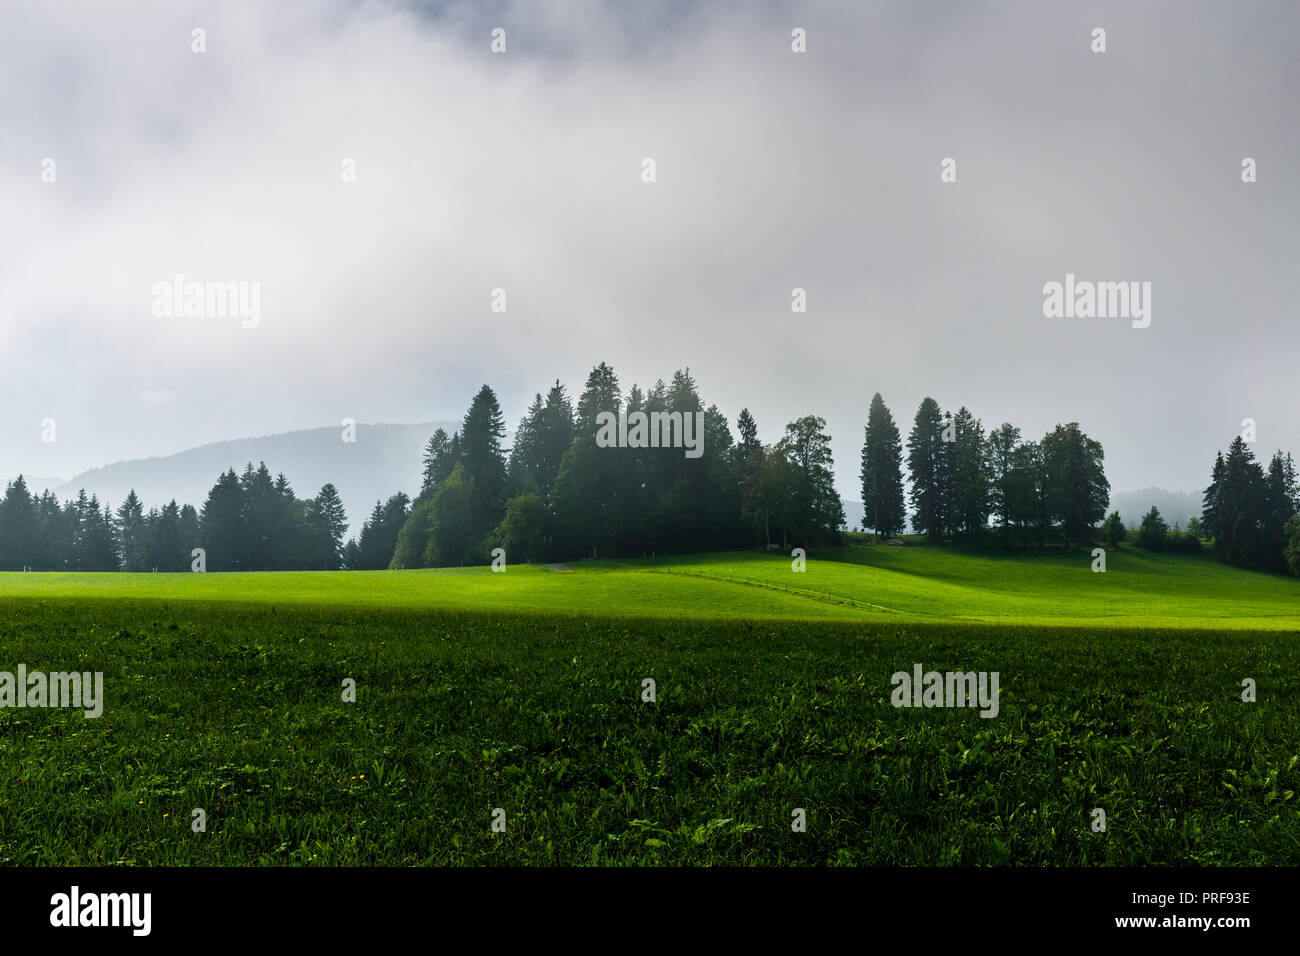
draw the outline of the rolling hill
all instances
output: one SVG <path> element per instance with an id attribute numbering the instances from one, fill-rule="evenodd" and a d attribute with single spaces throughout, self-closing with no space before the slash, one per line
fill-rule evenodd
<path id="1" fill-rule="evenodd" d="M 118 505 L 133 487 L 147 509 L 173 499 L 200 508 L 219 474 L 232 467 L 240 473 L 247 463 L 265 462 L 273 474 L 284 473 L 299 497 L 313 497 L 326 482 L 333 482 L 343 501 L 354 534 L 375 503 L 401 490 L 412 496 L 419 490 L 424 445 L 438 426 L 450 432 L 459 426 L 448 421 L 417 424 L 357 424 L 355 442 L 343 442 L 341 428 L 333 426 L 207 444 L 168 456 L 122 461 L 78 474 L 60 486 L 49 488 L 62 499 L 74 496 L 81 487 L 102 501 Z"/>
<path id="2" fill-rule="evenodd" d="M 577 562 L 569 574 L 538 565 L 513 565 L 500 575 L 486 567 L 378 572 L 271 572 L 188 574 L 0 573 L 0 589 L 10 598 L 232 603 L 395 608 L 660 619 L 817 620 L 998 624 L 1010 627 L 1043 626 L 1135 627 L 1300 630 L 1300 580 L 1233 568 L 1207 557 L 1110 549 L 1107 573 L 1093 573 L 1089 551 L 971 552 L 949 547 L 858 545 L 814 552 L 804 573 L 792 572 L 790 558 L 742 552 L 668 558 Z"/>

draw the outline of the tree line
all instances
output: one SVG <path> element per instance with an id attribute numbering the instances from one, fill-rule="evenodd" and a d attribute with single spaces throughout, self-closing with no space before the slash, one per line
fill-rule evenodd
<path id="1" fill-rule="evenodd" d="M 457 432 L 437 430 L 426 445 L 422 486 L 398 535 L 389 567 L 406 568 L 485 563 L 492 550 L 500 546 L 515 561 L 560 561 L 595 556 L 635 556 L 795 544 L 807 547 L 836 540 L 845 518 L 833 483 L 834 465 L 825 420 L 811 414 L 788 423 L 777 442 L 762 443 L 753 415 L 744 408 L 737 419 L 738 442 L 717 405 L 705 405 L 687 368 L 643 391 L 636 383 L 624 394 L 614 369 L 602 362 L 591 370 L 576 403 L 557 379 L 544 396 L 536 392 L 508 450 L 504 447 L 505 429 L 497 397 L 488 384 L 478 390 Z M 635 420 L 636 413 L 702 417 L 704 454 L 691 458 L 679 447 L 604 447 L 597 441 L 603 414 Z"/>
<path id="2" fill-rule="evenodd" d="M 1057 536 L 1067 547 L 1088 543 L 1105 512 L 1110 488 L 1104 470 L 1104 449 L 1075 423 L 1058 426 L 1038 441 L 1022 439 L 1021 429 L 1007 422 L 986 433 L 983 424 L 964 405 L 954 413 L 944 412 L 933 398 L 925 397 L 917 409 L 907 441 L 908 490 L 904 495 L 902 439 L 898 428 L 879 392 L 869 405 L 860 470 L 865 529 L 886 540 L 904 532 L 910 503 L 912 529 L 932 541 L 957 540 L 978 544 L 994 521 L 1007 548 L 1018 542 L 1044 546 Z"/>
<path id="3" fill-rule="evenodd" d="M 503 414 L 493 388 L 484 384 L 473 398 L 458 430 L 436 430 L 425 446 L 421 487 L 413 500 L 401 491 L 376 504 L 355 535 L 344 543 L 347 518 L 336 488 L 327 482 L 314 498 L 298 499 L 284 474 L 273 477 L 264 462 L 220 474 L 200 509 L 172 502 L 146 511 L 133 490 L 115 511 L 83 491 L 62 505 L 49 490 L 36 497 L 19 475 L 0 500 L 0 569 L 182 571 L 191 569 L 193 548 L 204 549 L 207 570 L 380 569 L 485 564 L 498 547 L 514 562 L 563 561 L 595 556 L 630 557 L 753 547 L 786 550 L 838 542 L 844 522 L 825 419 L 810 414 L 788 423 L 776 441 L 764 442 L 747 407 L 735 419 L 737 438 L 717 405 L 705 405 L 688 368 L 644 391 L 634 383 L 624 394 L 613 368 L 603 362 L 592 369 L 576 402 L 558 380 L 534 397 L 508 449 Z M 1090 545 L 1110 499 L 1102 446 L 1073 423 L 1057 426 L 1035 442 L 1009 422 L 988 431 L 967 407 L 947 413 L 929 396 L 917 408 L 906 442 L 879 392 L 869 403 L 860 463 L 864 529 L 886 540 L 911 530 L 931 540 L 977 544 L 995 534 L 1005 546 Z M 1199 550 L 1203 536 L 1226 562 L 1300 574 L 1300 499 L 1292 456 L 1275 453 L 1266 471 L 1240 437 L 1216 460 L 1201 519 L 1172 534 L 1153 507 L 1136 538 L 1141 548 Z M 609 413 L 633 421 L 638 413 L 700 417 L 704 453 L 694 458 L 678 447 L 606 447 L 596 439 Z M 1114 512 L 1099 529 L 1104 540 L 1115 546 L 1128 534 Z"/>
<path id="4" fill-rule="evenodd" d="M 0 570 L 24 570 L 167 572 L 192 570 L 194 548 L 202 548 L 207 571 L 319 569 L 334 570 L 343 568 L 346 550 L 341 541 L 348 522 L 335 486 L 327 483 L 314 499 L 298 499 L 283 473 L 273 479 L 264 462 L 255 470 L 250 462 L 240 476 L 232 468 L 218 478 L 201 510 L 172 501 L 160 508 L 146 510 L 133 489 L 116 510 L 81 491 L 62 505 L 51 491 L 34 496 L 22 476 L 8 483 L 0 507 Z"/>
<path id="5" fill-rule="evenodd" d="M 1276 451 L 1265 470 L 1240 434 L 1230 443 L 1226 457 L 1219 451 L 1211 471 L 1211 483 L 1204 493 L 1201 523 L 1205 534 L 1213 540 L 1213 551 L 1228 563 L 1244 567 L 1300 574 L 1300 487 L 1292 455 Z"/>

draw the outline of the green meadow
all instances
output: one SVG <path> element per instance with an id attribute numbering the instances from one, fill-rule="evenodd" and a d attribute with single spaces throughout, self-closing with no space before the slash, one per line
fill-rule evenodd
<path id="1" fill-rule="evenodd" d="M 584 614 L 643 618 L 772 619 L 963 622 L 1128 627 L 1300 630 L 1300 580 L 1228 567 L 1207 556 L 1188 556 L 1110 549 L 1105 573 L 1093 573 L 1090 551 L 973 552 L 944 547 L 860 545 L 815 552 L 802 573 L 793 572 L 791 557 L 741 553 L 638 560 L 577 562 L 566 572 L 533 565 L 515 565 L 495 574 L 487 566 L 459 569 L 359 572 L 265 572 L 206 574 L 0 573 L 0 596 L 48 601 L 105 600 L 303 605 L 474 611 L 520 614 Z"/>
<path id="2" fill-rule="evenodd" d="M 399 572 L 199 574 L 0 574 L 0 670 L 103 671 L 104 715 L 96 720 L 70 709 L 0 708 L 0 863 L 94 865 L 593 865 L 1300 865 L 1300 581 L 1225 567 L 1208 558 L 1111 551 L 1100 575 L 1087 551 L 1010 553 L 861 544 L 812 554 L 799 574 L 788 556 L 743 554 L 575 563 L 569 571 L 526 566 Z M 1000 673 L 999 715 L 984 719 L 976 709 L 892 707 L 892 673 L 923 668 Z M 1256 682 L 1256 701 L 1241 700 L 1245 677 Z M 196 807 L 207 815 L 203 833 L 190 826 Z M 1097 808 L 1106 811 L 1106 831 L 1092 830 Z M 346 678 L 356 682 L 354 703 L 340 693 Z M 802 809 L 806 831 L 793 831 L 794 811 Z"/>

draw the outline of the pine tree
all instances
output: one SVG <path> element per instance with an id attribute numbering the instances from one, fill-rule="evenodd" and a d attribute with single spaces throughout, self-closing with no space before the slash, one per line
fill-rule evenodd
<path id="1" fill-rule="evenodd" d="M 1147 550 L 1162 551 L 1167 550 L 1169 529 L 1167 524 L 1156 506 L 1152 507 L 1142 520 L 1137 539 L 1138 546 Z"/>
<path id="2" fill-rule="evenodd" d="M 66 518 L 56 496 L 46 489 L 41 495 L 38 505 L 38 522 L 41 545 L 36 567 L 51 570 L 67 570 L 71 568 L 71 545 Z"/>
<path id="3" fill-rule="evenodd" d="M 1047 534 L 1050 526 L 1049 487 L 1045 457 L 1040 443 L 1026 440 L 1014 450 L 1008 506 L 1011 521 L 1019 530 L 1034 529 L 1036 542 L 1040 548 L 1045 546 Z"/>
<path id="4" fill-rule="evenodd" d="M 951 445 L 953 452 L 952 463 L 952 526 L 955 531 L 959 530 L 969 539 L 976 540 L 981 536 L 986 526 L 991 509 L 990 470 L 987 455 L 988 451 L 982 424 L 964 405 L 954 418 L 956 438 Z"/>
<path id="5" fill-rule="evenodd" d="M 377 501 L 368 519 L 364 522 L 359 536 L 354 542 L 354 549 L 349 566 L 352 570 L 379 570 L 389 567 L 392 561 L 399 534 L 406 520 L 409 498 L 403 493 L 398 492 L 383 503 Z"/>
<path id="6" fill-rule="evenodd" d="M 549 391 L 545 400 L 537 393 L 525 416 L 520 423 L 511 452 L 509 471 L 511 488 L 517 492 L 535 492 L 543 502 L 549 501 L 561 460 L 573 441 L 575 435 L 572 406 L 562 385 L 557 380 Z"/>
<path id="7" fill-rule="evenodd" d="M 123 569 L 129 572 L 139 572 L 147 570 L 147 544 L 143 505 L 132 488 L 127 497 L 117 510 L 117 525 Z"/>
<path id="8" fill-rule="evenodd" d="M 478 533 L 473 520 L 474 480 L 463 463 L 457 463 L 448 477 L 441 485 L 431 501 L 431 532 L 424 557 L 425 566 L 456 566 L 487 563 L 489 556 L 488 552 L 477 553 L 475 549 Z"/>
<path id="9" fill-rule="evenodd" d="M 112 511 L 107 503 L 101 508 L 96 495 L 83 504 L 80 515 L 81 538 L 79 544 L 81 571 L 119 571 L 118 546 Z"/>
<path id="10" fill-rule="evenodd" d="M 298 500 L 289 481 L 283 473 L 279 473 L 274 482 L 269 511 L 270 515 L 269 567 L 276 570 L 300 569 L 307 566 L 307 535 L 305 502 Z"/>
<path id="11" fill-rule="evenodd" d="M 465 416 L 460 433 L 460 462 L 464 467 L 472 491 L 469 503 L 472 538 L 485 541 L 488 532 L 498 524 L 504 511 L 504 498 L 507 476 L 506 458 L 501 443 L 506 433 L 503 415 L 494 391 L 484 384 L 473 400 Z"/>
<path id="12" fill-rule="evenodd" d="M 943 465 L 943 421 L 940 409 L 934 399 L 926 397 L 919 406 L 908 441 L 908 464 L 911 480 L 910 499 L 913 510 L 912 526 L 915 530 L 926 534 L 931 541 L 942 541 L 945 529 L 942 479 Z"/>
<path id="13" fill-rule="evenodd" d="M 1118 511 L 1114 511 L 1107 518 L 1102 527 L 1102 531 L 1108 545 L 1113 548 L 1118 547 L 1128 536 Z"/>
<path id="14" fill-rule="evenodd" d="M 861 456 L 860 476 L 864 509 L 864 526 L 871 529 L 879 536 L 887 540 L 904 530 L 906 514 L 902 473 L 902 450 L 901 437 L 892 415 L 877 391 L 870 403 Z"/>
<path id="15" fill-rule="evenodd" d="M 1010 533 L 1012 503 L 1015 495 L 1015 452 L 1020 442 L 1020 429 L 1008 423 L 1004 423 L 988 434 L 986 456 L 989 467 L 990 513 L 998 515 L 1004 546 L 1009 549 L 1012 543 Z"/>
<path id="16" fill-rule="evenodd" d="M 309 554 L 312 567 L 322 570 L 337 570 L 341 567 L 343 540 L 347 527 L 347 516 L 337 491 L 333 483 L 326 483 L 315 498 L 308 502 L 307 522 L 311 538 Z"/>
<path id="17" fill-rule="evenodd" d="M 540 454 L 539 448 L 543 426 L 544 405 L 541 393 L 536 393 L 534 399 L 517 428 L 507 471 L 511 490 L 536 492 L 538 488 L 537 473 Z"/>
<path id="18" fill-rule="evenodd" d="M 210 491 L 201 512 L 201 542 L 194 545 L 205 550 L 207 571 L 243 571 L 247 536 L 244 525 L 243 492 L 239 478 L 232 468 L 220 476 Z M 172 543 L 169 539 L 158 560 L 166 564 L 172 563 L 167 555 Z"/>
<path id="19" fill-rule="evenodd" d="M 741 461 L 747 461 L 755 451 L 761 450 L 761 444 L 758 437 L 757 425 L 747 406 L 741 410 L 737 420 L 737 430 L 741 438 L 736 446 Z"/>
<path id="20" fill-rule="evenodd" d="M 199 542 L 201 535 L 199 514 L 192 505 L 186 504 L 178 509 L 174 499 L 168 503 L 167 512 L 176 514 L 176 542 L 175 546 L 176 562 L 175 570 L 186 571 L 190 569 L 193 549 L 200 546 Z"/>
<path id="21" fill-rule="evenodd" d="M 1225 473 L 1225 464 L 1222 452 L 1218 452 L 1212 470 L 1212 481 L 1203 494 L 1202 511 L 1202 525 L 1207 536 L 1213 540 L 1215 550 L 1219 552 L 1224 536 L 1224 530 L 1222 522 L 1222 506 L 1223 484 Z"/>
<path id="22" fill-rule="evenodd" d="M 626 449 L 601 448 L 596 445 L 597 418 L 604 411 L 617 417 L 623 409 L 618 380 L 611 367 L 602 362 L 589 372 L 584 390 L 578 400 L 575 440 L 562 458 L 555 482 L 556 535 L 563 553 L 574 555 L 616 554 L 633 507 L 624 494 L 622 479 L 627 464 L 620 465 L 619 456 L 627 460 Z M 646 493 L 651 494 L 651 477 L 645 474 Z M 648 405 L 653 396 L 646 396 Z"/>
<path id="23" fill-rule="evenodd" d="M 1248 567 L 1267 566 L 1267 553 L 1265 527 L 1268 494 L 1266 479 L 1262 468 L 1241 436 L 1235 436 L 1223 464 L 1223 473 L 1218 485 L 1215 503 L 1215 519 L 1221 533 L 1216 539 L 1216 550 L 1228 563 Z"/>
<path id="24" fill-rule="evenodd" d="M 423 500 L 431 497 L 439 485 L 450 473 L 454 466 L 458 450 L 453 444 L 453 440 L 440 426 L 433 434 L 427 443 L 424 455 L 424 466 L 421 490 L 417 500 Z"/>
<path id="25" fill-rule="evenodd" d="M 275 549 L 274 535 L 279 502 L 273 479 L 265 463 L 261 462 L 255 471 L 250 462 L 240 480 L 241 493 L 241 519 L 245 534 L 243 567 L 247 570 L 266 570 L 272 568 Z"/>
<path id="26" fill-rule="evenodd" d="M 1263 526 L 1262 544 L 1264 551 L 1262 563 L 1268 568 L 1279 571 L 1287 570 L 1285 551 L 1289 537 L 1286 526 L 1296 514 L 1295 503 L 1295 473 L 1289 455 L 1284 456 L 1279 450 L 1271 459 L 1264 487 Z"/>
<path id="27" fill-rule="evenodd" d="M 0 504 L 0 570 L 19 570 L 36 565 L 41 551 L 39 510 L 21 473 L 16 479 L 7 485 L 4 497 Z"/>
<path id="28" fill-rule="evenodd" d="M 173 498 L 159 511 L 151 511 L 149 518 L 150 532 L 149 565 L 162 573 L 189 571 L 191 566 L 191 555 L 194 547 L 205 547 L 197 541 L 188 549 L 182 537 L 179 506 Z M 207 570 L 215 570 L 209 562 Z"/>

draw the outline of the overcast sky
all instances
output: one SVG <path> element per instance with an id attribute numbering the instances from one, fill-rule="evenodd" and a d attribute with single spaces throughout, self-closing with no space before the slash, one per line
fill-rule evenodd
<path id="1" fill-rule="evenodd" d="M 1214 456 L 1252 416 L 1258 423 L 1257 455 L 1300 450 L 1300 324 L 1295 313 L 1300 213 L 1300 3 L 615 3 L 155 2 L 88 4 L 80 1 L 5 4 L 0 20 L 0 472 L 63 477 L 116 460 L 174 452 L 211 441 L 339 423 L 459 419 L 480 383 L 495 387 L 512 429 L 532 395 L 559 377 L 575 396 L 594 362 L 609 361 L 627 390 L 689 365 L 704 399 L 734 418 L 748 404 L 767 442 L 804 413 L 827 418 L 841 493 L 854 499 L 867 403 L 880 390 L 905 436 L 921 397 L 969 407 L 989 427 L 1009 419 L 1031 437 L 1071 420 L 1103 443 L 1112 488 L 1203 488 Z M 1045 318 L 1043 286 L 1071 272 L 1085 280 L 1151 282 L 1150 327 L 1119 318 Z M 260 282 L 260 320 L 155 317 L 153 286 L 180 273 L 188 280 Z M 807 313 L 791 313 L 792 288 L 806 289 Z M 1242 183 L 1242 158 L 1256 159 L 1258 182 Z M 956 159 L 957 182 L 939 181 L 943 158 Z M 506 289 L 506 313 L 490 311 L 492 289 Z M 791 51 L 792 29 L 806 29 L 807 53 Z M 505 29 L 506 53 L 490 51 L 495 27 Z M 1092 52 L 1095 27 L 1106 29 L 1106 53 Z M 206 30 L 206 53 L 192 52 L 194 28 Z M 655 159 L 657 182 L 642 182 L 644 158 Z M 54 419 L 56 441 L 41 442 L 43 420 Z M 356 160 L 356 183 L 342 181 L 346 158 Z"/>

